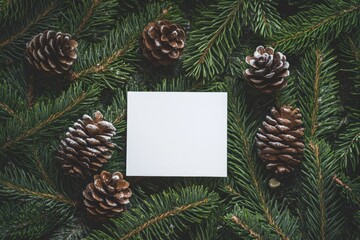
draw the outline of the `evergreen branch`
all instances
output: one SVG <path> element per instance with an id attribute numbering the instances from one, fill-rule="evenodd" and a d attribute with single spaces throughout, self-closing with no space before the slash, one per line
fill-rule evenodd
<path id="1" fill-rule="evenodd" d="M 18 112 L 25 109 L 25 103 L 19 93 L 15 88 L 12 83 L 8 83 L 6 78 L 9 76 L 2 76 L 4 77 L 0 77 L 1 80 L 3 80 L 0 84 L 0 120 L 3 119 L 7 119 L 13 117 Z"/>
<path id="2" fill-rule="evenodd" d="M 7 168 L 4 172 L 0 174 L 0 195 L 4 196 L 4 197 L 13 199 L 32 200 L 37 200 L 41 202 L 54 203 L 75 206 L 76 202 L 64 195 L 56 191 L 53 187 L 49 185 L 44 181 L 37 178 L 19 169 L 11 168 Z"/>
<path id="3" fill-rule="evenodd" d="M 279 225 L 275 220 L 269 207 L 270 201 L 263 188 L 261 181 L 258 177 L 251 146 L 253 146 L 251 139 L 254 139 L 254 125 L 257 122 L 251 122 L 247 115 L 244 96 L 241 88 L 240 93 L 233 93 L 240 87 L 236 84 L 232 83 L 228 84 L 228 104 L 229 110 L 228 125 L 229 129 L 228 138 L 228 154 L 230 162 L 229 165 L 236 183 L 243 189 L 245 195 L 251 195 L 253 200 L 250 202 L 258 207 L 255 209 L 264 216 L 264 220 L 281 239 L 290 239 L 286 232 Z M 288 226 L 289 230 L 288 231 L 296 235 L 296 230 L 290 230 L 290 228 L 296 229 L 296 220 L 292 219 L 294 225 Z M 243 204 L 250 204 L 248 201 Z M 251 209 L 255 206 L 248 206 Z M 240 166 L 246 166 L 246 169 Z"/>
<path id="4" fill-rule="evenodd" d="M 240 220 L 239 218 L 234 215 L 231 218 L 232 221 L 236 224 L 241 227 L 248 232 L 250 236 L 256 239 L 260 240 L 262 239 L 260 235 L 253 230 L 247 225 Z"/>
<path id="5" fill-rule="evenodd" d="M 86 235 L 87 232 L 89 232 L 89 227 L 85 225 L 84 224 L 81 220 L 82 219 L 75 218 L 66 219 L 66 221 L 58 228 L 55 231 L 48 239 L 51 240 L 78 240 L 83 239 Z"/>
<path id="6" fill-rule="evenodd" d="M 15 113 L 9 106 L 2 102 L 0 102 L 0 108 L 4 110 L 6 112 L 11 116 L 14 116 L 15 114 Z"/>
<path id="7" fill-rule="evenodd" d="M 239 10 L 241 1 L 237 1 L 236 3 L 237 4 L 233 6 L 230 12 L 227 16 L 223 22 L 213 34 L 206 46 L 206 47 L 201 54 L 199 59 L 198 64 L 203 64 L 205 60 L 205 59 L 209 53 L 210 49 L 212 48 L 216 41 L 223 32 L 225 32 L 226 28 L 226 27 L 232 20 Z"/>
<path id="8" fill-rule="evenodd" d="M 226 59 L 230 54 L 231 50 L 235 47 L 235 43 L 237 42 L 240 35 L 241 24 L 240 21 L 240 13 L 245 5 L 243 4 L 243 0 L 239 0 L 235 1 L 231 0 L 224 0 L 210 6 L 206 10 L 201 13 L 202 16 L 195 25 L 195 30 L 190 33 L 191 37 L 187 44 L 184 66 L 188 76 L 192 76 L 197 79 L 202 78 L 212 77 L 217 73 L 221 72 L 224 68 L 226 63 Z"/>
<path id="9" fill-rule="evenodd" d="M 14 184 L 11 182 L 4 181 L 0 181 L 0 185 L 1 185 L 7 190 L 11 191 L 15 191 L 21 194 L 25 195 L 29 195 L 33 197 L 43 199 L 50 200 L 54 200 L 57 202 L 59 202 L 74 206 L 76 202 L 72 200 L 67 198 L 60 194 L 58 195 L 51 194 L 33 191 L 24 187 Z"/>
<path id="10" fill-rule="evenodd" d="M 4 150 L 9 148 L 18 142 L 20 142 L 29 137 L 37 133 L 38 131 L 56 120 L 61 117 L 68 112 L 70 112 L 74 107 L 78 105 L 86 99 L 87 95 L 84 91 L 79 97 L 75 99 L 66 106 L 62 111 L 51 114 L 48 118 L 43 121 L 38 123 L 38 124 L 16 137 L 14 140 L 8 141 L 0 148 Z"/>
<path id="11" fill-rule="evenodd" d="M 55 184 L 54 183 L 50 178 L 48 174 L 43 165 L 42 161 L 41 161 L 38 149 L 34 149 L 33 157 L 35 164 L 35 166 L 37 170 L 40 174 L 41 178 L 50 186 L 54 188 L 55 188 Z"/>
<path id="12" fill-rule="evenodd" d="M 93 0 L 90 7 L 86 13 L 86 14 L 80 23 L 78 27 L 75 32 L 75 38 L 79 36 L 79 34 L 84 28 L 84 27 L 89 20 L 93 13 L 95 8 L 100 4 L 102 0 Z"/>
<path id="13" fill-rule="evenodd" d="M 65 13 L 67 17 L 63 24 L 68 28 L 67 31 L 73 33 L 74 37 L 79 40 L 82 39 L 93 42 L 98 40 L 104 36 L 109 31 L 114 27 L 117 13 L 118 1 L 114 0 L 93 0 L 89 1 L 80 1 L 72 2 L 68 9 L 66 13 Z"/>
<path id="14" fill-rule="evenodd" d="M 70 87 L 68 91 L 63 94 L 51 104 L 46 105 L 40 102 L 33 109 L 20 113 L 10 120 L 4 126 L 0 126 L 0 135 L 2 138 L 0 141 L 0 151 L 3 155 L 15 148 L 21 151 L 27 150 L 20 147 L 21 145 L 38 137 L 40 138 L 45 135 L 51 133 L 48 131 L 53 130 L 62 129 L 62 127 L 55 124 L 66 123 L 68 122 L 61 122 L 63 120 L 80 110 L 84 111 L 89 105 L 93 104 L 93 101 L 99 90 L 96 88 L 91 88 L 84 92 L 81 85 L 77 84 Z M 26 122 L 22 121 L 27 118 Z"/>
<path id="15" fill-rule="evenodd" d="M 255 1 L 249 1 L 250 7 L 254 14 L 249 15 L 248 21 L 252 27 L 254 31 L 259 33 L 265 37 L 272 36 L 275 30 L 280 30 L 280 16 L 276 8 L 277 4 L 275 1 L 259 0 Z"/>
<path id="16" fill-rule="evenodd" d="M 173 239 L 172 235 L 176 234 L 174 230 L 181 230 L 186 226 L 184 222 L 191 223 L 198 223 L 207 218 L 213 209 L 218 199 L 218 195 L 213 192 L 209 192 L 202 187 L 194 186 L 183 188 L 178 191 L 170 190 L 165 191 L 159 194 L 153 195 L 148 199 L 143 201 L 142 206 L 134 208 L 123 214 L 121 218 L 113 219 L 111 225 L 105 226 L 105 230 L 96 230 L 85 239 L 116 239 L 120 240 L 146 237 L 144 238 L 163 239 Z"/>
<path id="17" fill-rule="evenodd" d="M 343 168 L 346 169 L 350 166 L 355 170 L 359 163 L 360 151 L 360 122 L 355 122 L 350 124 L 349 124 L 345 130 L 339 136 L 339 138 L 337 142 L 337 149 L 336 154 Z"/>
<path id="18" fill-rule="evenodd" d="M 137 41 L 137 37 L 133 37 L 132 39 L 128 39 L 128 41 L 124 47 L 117 50 L 111 55 L 107 58 L 99 62 L 99 63 L 94 66 L 92 66 L 79 72 L 74 72 L 73 75 L 73 80 L 75 80 L 79 78 L 83 75 L 84 75 L 92 73 L 99 73 L 103 72 L 106 68 L 118 58 L 122 57 L 128 50 L 135 46 L 135 45 Z"/>
<path id="19" fill-rule="evenodd" d="M 165 17 L 168 19 L 179 19 L 179 11 L 175 7 L 171 7 L 167 4 L 149 4 L 147 7 L 147 12 L 145 13 L 132 14 L 127 17 L 119 24 L 104 38 L 104 42 L 100 44 L 95 44 L 90 47 L 79 49 L 79 52 L 86 51 L 82 54 L 86 60 L 80 63 L 72 76 L 73 80 L 83 81 L 92 83 L 95 82 L 100 85 L 114 89 L 130 79 L 132 74 L 135 73 L 135 62 L 142 60 L 142 57 L 136 52 L 140 35 L 143 29 L 148 23 L 157 19 Z M 164 14 L 163 9 L 169 9 Z M 102 55 L 96 54 L 98 52 L 102 52 Z"/>
<path id="20" fill-rule="evenodd" d="M 341 70 L 346 73 L 346 80 L 351 82 L 349 84 L 351 88 L 349 93 L 347 92 L 344 96 L 344 102 L 345 108 L 348 112 L 344 121 L 346 124 L 344 130 L 340 132 L 336 145 L 337 149 L 336 153 L 343 169 L 348 170 L 350 166 L 355 172 L 359 163 L 360 151 L 360 124 L 359 120 L 360 116 L 360 101 L 359 103 L 360 91 L 360 33 L 356 33 L 354 36 L 345 38 L 339 45 L 341 51 L 339 55 L 344 67 Z"/>
<path id="21" fill-rule="evenodd" d="M 65 218 L 65 215 L 61 215 L 56 209 L 50 207 L 50 209 L 43 205 L 36 203 L 28 203 L 24 204 L 14 203 L 4 203 L 0 205 L 0 239 L 38 239 L 50 231 Z"/>
<path id="22" fill-rule="evenodd" d="M 339 112 L 341 108 L 339 98 L 337 95 L 339 90 L 339 83 L 335 78 L 337 71 L 337 64 L 331 50 L 326 47 L 316 47 L 310 49 L 301 60 L 301 69 L 298 73 L 298 90 L 297 95 L 299 102 L 305 128 L 305 135 L 313 137 L 327 137 L 334 139 L 332 135 L 338 127 L 340 122 Z"/>
<path id="23" fill-rule="evenodd" d="M 327 39 L 332 39 L 338 36 L 342 32 L 349 32 L 354 27 L 358 26 L 359 22 L 359 17 L 360 5 L 352 2 L 341 1 L 337 1 L 327 5 L 323 4 L 316 5 L 310 10 L 302 12 L 295 16 L 291 17 L 289 21 L 283 23 L 282 29 L 273 35 L 273 45 L 292 53 L 302 51 L 307 46 L 316 41 L 316 42 Z"/>
<path id="24" fill-rule="evenodd" d="M 320 66 L 322 63 L 322 58 L 321 53 L 319 49 L 316 49 L 316 54 L 315 52 L 316 57 L 315 66 L 315 76 L 313 90 L 314 88 L 314 98 L 313 96 L 314 102 L 314 106 L 311 115 L 311 136 L 313 137 L 315 134 L 316 128 L 318 127 L 317 124 L 317 120 L 319 108 L 319 103 L 318 98 L 319 100 L 319 95 L 320 87 L 319 89 L 320 81 Z"/>
<path id="25" fill-rule="evenodd" d="M 324 142 L 310 141 L 305 151 L 305 159 L 303 165 L 303 191 L 302 198 L 304 206 L 304 228 L 308 230 L 306 234 L 311 239 L 333 239 L 342 232 L 342 228 L 344 225 L 344 220 L 341 212 L 342 202 L 333 179 L 334 173 L 335 172 L 334 155 L 329 145 Z"/>
<path id="26" fill-rule="evenodd" d="M 357 178 L 353 180 L 349 180 L 348 178 L 344 177 L 343 176 L 344 180 L 342 180 L 336 175 L 333 176 L 333 181 L 339 186 L 341 187 L 345 196 L 351 204 L 358 206 L 360 206 L 360 178 Z"/>
<path id="27" fill-rule="evenodd" d="M 198 206 L 203 205 L 209 201 L 209 200 L 210 199 L 206 198 L 205 199 L 186 205 L 184 205 L 180 206 L 175 209 L 170 210 L 149 220 L 142 225 L 120 238 L 118 239 L 123 240 L 129 239 L 135 235 L 139 234 L 141 232 L 145 229 L 152 225 L 173 215 L 176 215 L 191 208 L 194 208 Z"/>
<path id="28" fill-rule="evenodd" d="M 24 53 L 26 44 L 32 37 L 40 32 L 42 32 L 46 29 L 58 29 L 57 24 L 59 24 L 59 20 L 56 12 L 61 10 L 65 4 L 63 1 L 55 0 L 50 1 L 42 0 L 36 1 L 30 0 L 26 10 L 20 10 L 25 12 L 23 17 L 14 22 L 12 21 L 4 23 L 4 31 L 0 37 L 0 63 L 4 65 L 9 65 L 19 60 L 23 60 Z"/>
<path id="29" fill-rule="evenodd" d="M 0 42 L 0 49 L 5 46 L 9 44 L 10 44 L 17 39 L 26 32 L 34 25 L 36 24 L 42 19 L 51 13 L 56 7 L 57 6 L 55 1 L 54 0 L 45 10 L 45 11 L 40 14 L 35 18 L 31 21 L 19 31 L 15 34 L 14 35 L 10 35 L 8 38 L 1 41 Z"/>
<path id="30" fill-rule="evenodd" d="M 336 183 L 345 189 L 351 192 L 352 190 L 350 187 L 341 180 L 335 175 L 334 174 L 333 179 L 335 182 Z"/>

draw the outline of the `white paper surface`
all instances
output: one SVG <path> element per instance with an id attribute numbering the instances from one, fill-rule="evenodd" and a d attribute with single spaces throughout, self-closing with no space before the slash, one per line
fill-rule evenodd
<path id="1" fill-rule="evenodd" d="M 219 92 L 213 93 L 205 92 L 128 92 L 127 105 L 127 156 L 126 175 L 131 176 L 194 176 L 227 177 L 227 93 Z"/>

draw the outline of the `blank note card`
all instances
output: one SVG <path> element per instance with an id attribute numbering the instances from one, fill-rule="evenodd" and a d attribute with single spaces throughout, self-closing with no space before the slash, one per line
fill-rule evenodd
<path id="1" fill-rule="evenodd" d="M 127 156 L 126 175 L 131 176 L 176 176 L 227 177 L 227 93 L 217 92 L 128 92 L 127 111 Z"/>

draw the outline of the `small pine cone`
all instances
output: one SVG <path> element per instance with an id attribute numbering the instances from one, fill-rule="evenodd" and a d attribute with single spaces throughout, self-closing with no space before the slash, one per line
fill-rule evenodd
<path id="1" fill-rule="evenodd" d="M 46 75 L 53 75 L 62 74 L 68 71 L 71 66 L 77 58 L 77 49 L 78 44 L 70 35 L 66 33 L 57 32 L 50 30 L 44 32 L 39 34 L 32 38 L 33 39 L 26 44 L 26 58 L 30 65 L 42 73 Z"/>
<path id="2" fill-rule="evenodd" d="M 186 34 L 184 30 L 181 26 L 172 23 L 167 20 L 160 20 L 158 21 L 149 23 L 144 29 L 142 35 L 142 47 L 144 56 L 156 65 L 169 65 L 176 61 L 181 56 L 185 46 L 185 42 Z"/>
<path id="3" fill-rule="evenodd" d="M 98 111 L 94 113 L 94 119 L 85 114 L 80 121 L 80 119 L 72 125 L 74 126 L 69 128 L 65 138 L 61 141 L 56 159 L 62 164 L 62 168 L 70 175 L 83 178 L 90 176 L 97 172 L 110 158 L 112 154 L 112 149 L 116 145 L 111 142 L 111 137 L 115 135 L 115 128 L 112 123 L 103 120 L 103 115 Z"/>
<path id="4" fill-rule="evenodd" d="M 102 171 L 101 174 L 94 176 L 94 181 L 88 184 L 83 192 L 84 200 L 84 204 L 89 214 L 94 217 L 100 219 L 104 219 L 112 217 L 126 210 L 126 206 L 129 202 L 132 192 L 129 188 L 129 183 L 123 179 L 123 175 L 119 172 L 116 172 L 112 174 L 106 171 Z"/>
<path id="5" fill-rule="evenodd" d="M 288 69 L 290 64 L 286 61 L 286 56 L 280 52 L 274 53 L 274 49 L 270 47 L 265 48 L 262 46 L 258 46 L 255 51 L 253 56 L 246 56 L 246 63 L 250 65 L 250 68 L 246 69 L 244 73 L 244 77 L 249 83 L 251 85 L 264 93 L 268 94 L 286 87 L 287 81 L 283 78 L 288 77 L 290 73 Z"/>
<path id="6" fill-rule="evenodd" d="M 258 149 L 258 155 L 266 164 L 267 168 L 275 170 L 275 173 L 289 173 L 295 166 L 299 165 L 304 151 L 304 128 L 302 127 L 302 123 L 300 111 L 298 108 L 294 108 L 290 106 L 283 106 L 279 109 L 272 108 L 271 112 L 271 116 L 266 116 L 266 120 L 262 123 L 262 127 L 258 129 L 256 140 L 256 142 Z"/>

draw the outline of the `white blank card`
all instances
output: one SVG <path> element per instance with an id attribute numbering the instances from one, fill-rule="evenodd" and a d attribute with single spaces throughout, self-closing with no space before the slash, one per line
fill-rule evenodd
<path id="1" fill-rule="evenodd" d="M 227 93 L 217 92 L 128 92 L 127 105 L 127 156 L 126 175 L 131 176 L 182 176 L 227 177 Z"/>

